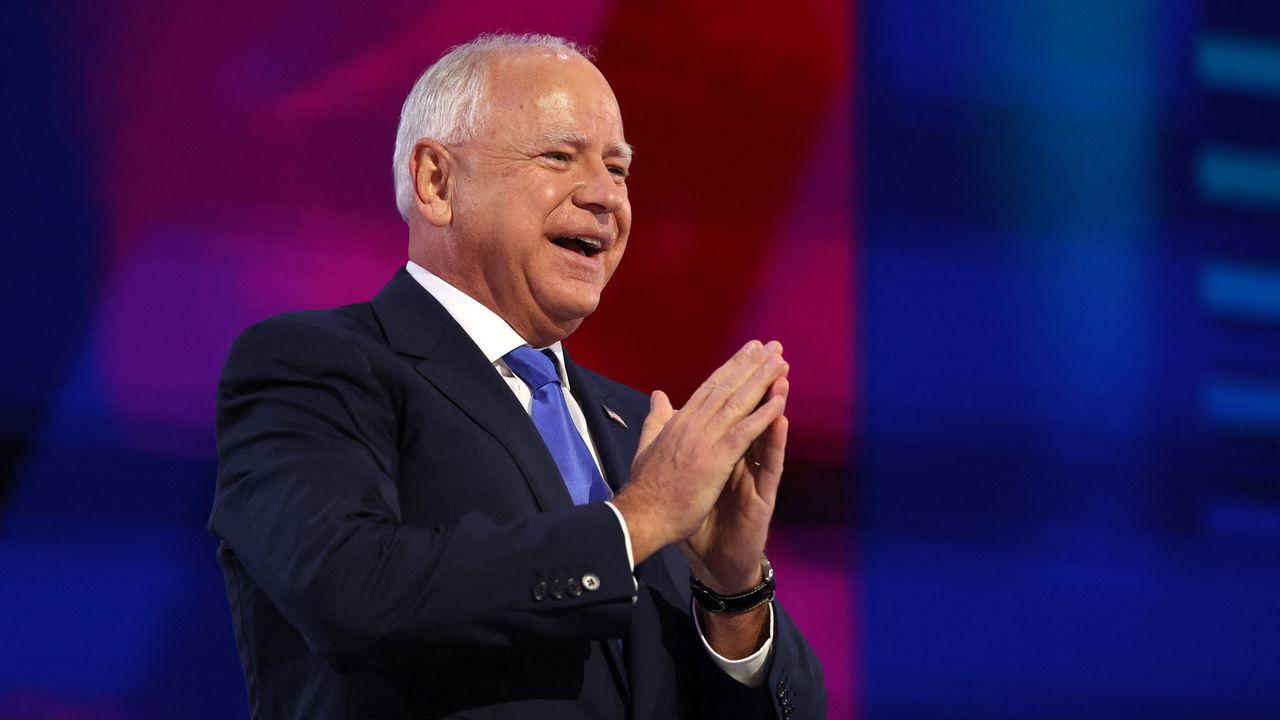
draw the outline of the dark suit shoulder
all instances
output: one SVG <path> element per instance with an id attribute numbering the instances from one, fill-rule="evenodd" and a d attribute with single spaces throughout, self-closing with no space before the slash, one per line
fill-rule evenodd
<path id="1" fill-rule="evenodd" d="M 259 341 L 275 338 L 295 340 L 335 335 L 381 339 L 384 335 L 369 302 L 329 308 L 281 313 L 256 322 L 241 332 L 240 339 Z"/>
<path id="2" fill-rule="evenodd" d="M 608 396 L 617 403 L 624 405 L 633 412 L 638 412 L 641 417 L 647 415 L 649 408 L 649 395 L 645 393 L 579 365 L 576 367 L 585 379 L 595 385 L 599 393 L 603 396 Z"/>
<path id="3" fill-rule="evenodd" d="M 341 307 L 279 314 L 255 323 L 244 330 L 232 345 L 225 362 L 218 386 L 218 416 L 223 417 L 226 402 L 274 385 L 295 385 L 300 382 L 320 382 L 344 392 L 357 392 L 362 396 L 393 407 L 403 395 L 404 384 L 398 378 L 406 367 L 391 349 L 369 302 Z"/>
<path id="4" fill-rule="evenodd" d="M 233 344 L 228 354 L 227 367 L 234 365 L 237 360 L 252 358 L 260 360 L 286 359 L 291 363 L 319 367 L 353 350 L 366 357 L 388 349 L 388 343 L 370 303 L 356 304 L 324 309 L 300 311 L 278 314 L 254 323 L 242 331 Z"/>

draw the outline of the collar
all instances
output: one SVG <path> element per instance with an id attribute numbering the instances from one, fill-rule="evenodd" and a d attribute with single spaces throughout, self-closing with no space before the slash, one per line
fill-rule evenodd
<path id="1" fill-rule="evenodd" d="M 494 364 L 503 376 L 513 376 L 502 357 L 515 348 L 529 344 L 500 316 L 464 292 L 412 261 L 407 261 L 406 269 L 416 282 L 437 300 L 477 346 L 489 362 Z M 550 349 L 557 360 L 557 370 L 562 386 L 566 389 L 570 388 L 561 341 L 538 350 Z"/>

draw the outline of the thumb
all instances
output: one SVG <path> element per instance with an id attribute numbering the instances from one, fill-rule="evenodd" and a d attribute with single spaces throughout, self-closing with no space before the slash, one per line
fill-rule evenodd
<path id="1" fill-rule="evenodd" d="M 638 443 L 637 454 L 644 451 L 660 433 L 670 419 L 675 414 L 668 397 L 660 389 L 651 394 L 650 411 L 644 421 Z"/>

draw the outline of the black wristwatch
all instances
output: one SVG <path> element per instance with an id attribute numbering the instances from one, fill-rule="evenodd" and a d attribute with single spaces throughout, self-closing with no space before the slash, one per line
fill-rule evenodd
<path id="1" fill-rule="evenodd" d="M 761 564 L 763 579 L 758 585 L 740 593 L 729 595 L 721 595 L 711 590 L 694 575 L 690 574 L 690 585 L 693 596 L 701 607 L 708 612 L 717 613 L 739 613 L 748 611 L 774 599 L 776 586 L 773 568 L 766 557 L 762 557 Z"/>

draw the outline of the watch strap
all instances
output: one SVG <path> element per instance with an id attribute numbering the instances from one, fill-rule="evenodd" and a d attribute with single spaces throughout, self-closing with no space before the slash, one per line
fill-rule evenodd
<path id="1" fill-rule="evenodd" d="M 690 585 L 693 596 L 701 607 L 707 612 L 728 614 L 746 612 L 774 599 L 776 588 L 776 584 L 773 569 L 767 558 L 762 558 L 761 565 L 763 579 L 759 584 L 742 592 L 726 595 L 714 592 L 694 575 L 690 574 Z"/>

